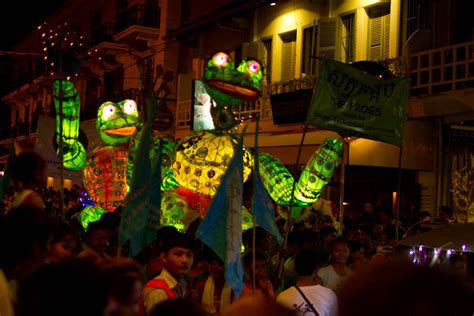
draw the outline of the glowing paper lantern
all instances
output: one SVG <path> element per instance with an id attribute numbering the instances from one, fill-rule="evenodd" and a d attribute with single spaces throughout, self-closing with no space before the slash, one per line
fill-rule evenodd
<path id="1" fill-rule="evenodd" d="M 84 181 L 89 193 L 96 205 L 101 207 L 108 212 L 114 211 L 116 207 L 121 205 L 126 194 L 127 182 L 127 167 L 128 147 L 122 146 L 114 147 L 106 146 L 95 149 L 88 161 L 87 165 L 84 169 Z"/>
<path id="2" fill-rule="evenodd" d="M 191 207 L 188 194 L 183 197 L 183 189 L 177 189 L 179 190 L 163 192 L 161 206 L 161 214 L 160 221 L 163 226 L 175 226 L 178 230 L 183 231 L 195 220 L 199 218 L 203 218 L 207 212 L 207 208 L 197 210 L 193 207 Z M 253 229 L 253 219 L 252 215 L 245 206 L 242 206 L 242 230 Z M 195 203 L 194 207 L 200 203 Z M 206 205 L 207 207 L 209 202 L 208 201 Z"/>
<path id="3" fill-rule="evenodd" d="M 259 169 L 262 180 L 271 198 L 279 205 L 290 205 L 291 193 L 294 181 L 293 177 L 282 163 L 278 159 L 267 153 L 259 153 Z"/>
<path id="4" fill-rule="evenodd" d="M 308 163 L 302 173 L 296 186 L 295 193 L 295 198 L 301 202 L 299 204 L 304 206 L 309 205 L 317 201 L 322 191 L 328 183 L 333 175 L 337 167 L 342 156 L 343 146 L 343 141 L 340 139 L 326 139 L 322 145 L 318 149 L 311 157 Z"/>
<path id="5" fill-rule="evenodd" d="M 68 81 L 55 81 L 53 87 L 56 110 L 59 114 L 59 100 L 62 99 L 63 118 L 57 115 L 56 121 L 58 140 L 63 140 L 64 166 L 69 169 L 76 170 L 83 170 L 84 183 L 93 202 L 108 212 L 114 211 L 116 207 L 121 206 L 128 191 L 127 179 L 131 179 L 137 151 L 140 146 L 141 135 L 139 131 L 141 130 L 140 118 L 136 102 L 132 100 L 124 100 L 116 103 L 108 101 L 103 103 L 98 110 L 96 127 L 101 139 L 107 145 L 95 149 L 91 156 L 87 159 L 86 150 L 79 140 L 79 119 L 80 103 L 76 89 L 73 83 Z M 174 141 L 167 139 L 154 139 L 153 145 L 149 155 L 152 160 L 156 157 L 158 146 L 162 142 L 162 189 L 176 188 L 179 184 L 175 181 L 171 163 L 174 159 Z M 83 196 L 82 204 L 90 203 L 89 198 Z"/>
<path id="6" fill-rule="evenodd" d="M 140 118 L 137 108 L 136 102 L 132 100 L 123 100 L 123 101 L 115 103 L 109 101 L 102 104 L 99 108 L 96 122 L 97 130 L 102 141 L 107 145 L 115 146 L 128 143 L 137 130 Z"/>
<path id="7" fill-rule="evenodd" d="M 209 131 L 201 131 L 185 137 L 177 147 L 176 160 L 173 165 L 177 183 L 184 188 L 206 195 L 211 196 L 214 195 L 222 177 L 226 170 L 233 156 L 234 148 L 237 142 L 235 138 L 227 134 L 220 134 Z M 244 182 L 251 172 L 251 159 L 249 151 L 244 149 Z"/>
<path id="8" fill-rule="evenodd" d="M 206 90 L 215 102 L 220 106 L 241 104 L 245 101 L 250 102 L 254 102 L 260 96 L 261 88 L 261 83 L 263 76 L 263 70 L 260 62 L 252 59 L 247 59 L 242 61 L 236 69 L 234 62 L 228 54 L 220 52 L 214 55 L 209 61 L 206 67 L 204 75 L 204 81 L 206 85 Z"/>
<path id="9" fill-rule="evenodd" d="M 93 206 L 92 205 L 85 207 L 81 212 L 79 216 L 79 221 L 86 231 L 90 223 L 94 222 L 99 221 L 102 215 L 106 213 L 103 209 L 97 206 Z"/>
<path id="10" fill-rule="evenodd" d="M 86 150 L 79 140 L 79 128 L 80 120 L 79 116 L 80 106 L 78 94 L 76 89 L 73 83 L 68 81 L 55 81 L 53 87 L 55 93 L 54 102 L 57 114 L 56 117 L 56 140 L 59 147 L 60 142 L 60 138 L 62 134 L 63 146 L 63 163 L 66 168 L 73 170 L 79 170 L 84 167 L 86 160 Z M 61 103 L 59 99 L 59 95 L 60 85 L 63 91 Z M 62 111 L 64 119 L 61 122 L 60 111 L 60 106 L 62 106 Z M 59 155 L 60 148 L 57 148 L 57 154 Z"/>
<path id="11" fill-rule="evenodd" d="M 295 187 L 293 206 L 307 206 L 317 201 L 322 191 L 330 180 L 336 169 L 341 158 L 343 143 L 341 139 L 327 139 L 312 156 L 301 174 L 298 182 Z M 268 154 L 262 153 L 259 156 L 260 173 L 264 184 L 271 198 L 279 205 L 288 206 L 291 200 L 291 192 L 294 181 L 293 177 L 282 163 L 276 158 Z"/>
<path id="12" fill-rule="evenodd" d="M 161 206 L 161 214 L 160 221 L 162 225 L 167 226 L 173 226 L 182 232 L 184 229 L 183 218 L 185 214 L 190 211 L 186 202 L 184 198 L 173 192 L 167 192 L 162 195 Z"/>

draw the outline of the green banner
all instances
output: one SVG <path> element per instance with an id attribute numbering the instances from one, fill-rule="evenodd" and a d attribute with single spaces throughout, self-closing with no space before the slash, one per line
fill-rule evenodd
<path id="1" fill-rule="evenodd" d="M 355 136 L 385 142 L 396 145 L 401 146 L 403 141 L 404 126 L 406 118 L 406 107 L 408 102 L 409 80 L 404 77 L 396 77 L 386 80 L 382 80 L 367 74 L 349 65 L 332 60 L 324 59 L 321 66 L 321 74 L 317 87 L 316 93 L 311 102 L 306 123 L 325 129 L 334 131 L 343 136 Z"/>

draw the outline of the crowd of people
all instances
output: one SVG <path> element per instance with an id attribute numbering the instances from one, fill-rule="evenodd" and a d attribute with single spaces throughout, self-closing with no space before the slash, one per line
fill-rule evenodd
<path id="1" fill-rule="evenodd" d="M 242 260 L 244 271 L 244 284 L 242 293 L 238 296 L 227 283 L 225 264 L 210 248 L 195 238 L 196 225 L 190 225 L 186 232 L 180 232 L 173 226 L 163 226 L 158 230 L 155 241 L 135 258 L 127 258 L 118 243 L 120 211 L 105 214 L 97 221 L 89 224 L 86 231 L 79 223 L 77 215 L 82 207 L 79 199 L 82 188 L 76 187 L 65 191 L 65 216 L 59 216 L 60 202 L 59 192 L 46 188 L 46 163 L 36 152 L 24 152 L 17 156 L 9 166 L 13 187 L 5 193 L 0 219 L 0 315 L 211 315 L 326 315 L 471 315 L 474 311 L 474 289 L 471 280 L 471 265 L 467 254 L 452 256 L 443 264 L 433 266 L 412 264 L 407 254 L 397 245 L 397 236 L 418 234 L 429 229 L 426 214 L 420 214 L 420 220 L 410 226 L 396 223 L 388 210 L 378 210 L 368 203 L 360 213 L 348 212 L 342 236 L 331 224 L 323 226 L 313 220 L 295 224 L 287 235 L 285 247 L 280 246 L 264 229 L 257 227 L 243 232 Z M 450 208 L 443 208 L 439 220 L 447 225 L 453 220 Z M 284 235 L 285 221 L 278 221 Z"/>

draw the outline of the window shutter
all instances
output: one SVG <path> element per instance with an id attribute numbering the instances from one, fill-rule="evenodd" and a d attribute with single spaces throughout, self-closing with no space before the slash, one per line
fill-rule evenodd
<path id="1" fill-rule="evenodd" d="M 337 18 L 331 18 L 329 19 L 320 19 L 318 22 L 317 50 L 317 56 L 326 58 L 335 59 L 337 47 L 336 46 Z"/>
<path id="2" fill-rule="evenodd" d="M 390 27 L 390 19 L 389 6 L 384 6 L 384 7 L 369 11 L 369 60 L 383 60 L 389 58 Z"/>
<path id="3" fill-rule="evenodd" d="M 388 59 L 390 56 L 389 50 L 390 36 L 390 14 L 388 14 L 384 16 L 383 31 L 384 36 L 383 37 L 383 42 L 382 59 Z"/>
<path id="4" fill-rule="evenodd" d="M 281 80 L 286 80 L 295 79 L 296 50 L 296 32 L 292 32 L 288 33 L 282 34 L 280 36 L 282 40 L 282 49 L 281 76 Z"/>
<path id="5" fill-rule="evenodd" d="M 369 24 L 369 60 L 378 60 L 382 59 L 382 17 L 378 17 L 370 19 Z"/>

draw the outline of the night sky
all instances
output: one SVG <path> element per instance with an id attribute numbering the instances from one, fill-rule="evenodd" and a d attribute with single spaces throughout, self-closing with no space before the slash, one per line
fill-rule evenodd
<path id="1" fill-rule="evenodd" d="M 58 7 L 66 1 L 64 0 L 25 1 L 17 0 L 7 0 L 2 3 L 2 9 L 0 15 L 0 50 L 9 50 L 28 33 L 35 30 L 37 26 L 43 22 L 47 16 L 51 14 Z"/>

